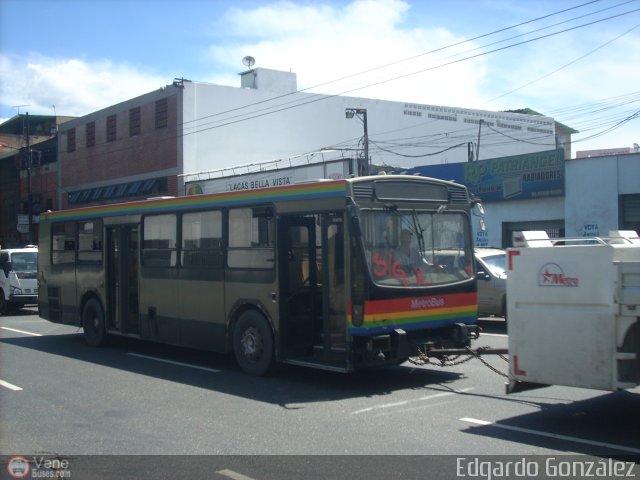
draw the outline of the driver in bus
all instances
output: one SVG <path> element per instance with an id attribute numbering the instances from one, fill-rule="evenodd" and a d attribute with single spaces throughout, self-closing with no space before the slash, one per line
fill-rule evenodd
<path id="1" fill-rule="evenodd" d="M 400 262 L 401 265 L 406 266 L 418 266 L 424 261 L 416 248 L 411 246 L 411 242 L 413 234 L 409 229 L 403 229 L 400 234 L 400 243 L 394 254 L 394 259 Z"/>

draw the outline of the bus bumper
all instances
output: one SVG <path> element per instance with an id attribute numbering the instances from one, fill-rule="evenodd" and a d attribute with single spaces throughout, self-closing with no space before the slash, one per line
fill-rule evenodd
<path id="1" fill-rule="evenodd" d="M 472 324 L 459 323 L 445 328 L 424 331 L 414 331 L 408 332 L 402 329 L 397 328 L 385 334 L 354 337 L 355 366 L 370 366 L 401 363 L 412 357 L 418 356 L 433 348 L 463 348 L 471 345 L 471 341 L 479 337 L 479 326 Z"/>

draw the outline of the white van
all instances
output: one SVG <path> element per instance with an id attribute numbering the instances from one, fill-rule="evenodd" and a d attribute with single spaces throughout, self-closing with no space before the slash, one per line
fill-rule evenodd
<path id="1" fill-rule="evenodd" d="M 4 249 L 0 250 L 0 314 L 4 314 L 12 310 L 14 310 L 26 305 L 37 305 L 38 299 L 37 268 L 37 259 L 38 249 L 34 246 L 28 246 L 24 248 L 14 249 Z"/>

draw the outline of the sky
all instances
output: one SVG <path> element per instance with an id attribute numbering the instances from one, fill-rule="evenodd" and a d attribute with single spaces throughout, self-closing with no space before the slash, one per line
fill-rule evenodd
<path id="1" fill-rule="evenodd" d="M 0 0 L 0 122 L 20 113 L 39 115 L 82 116 L 162 87 L 177 78 L 239 87 L 243 56 L 255 57 L 255 67 L 296 72 L 299 91 L 495 111 L 530 108 L 580 132 L 573 135 L 573 151 L 609 148 L 628 148 L 640 143 L 640 0 L 311 0 L 307 1 L 225 0 Z"/>

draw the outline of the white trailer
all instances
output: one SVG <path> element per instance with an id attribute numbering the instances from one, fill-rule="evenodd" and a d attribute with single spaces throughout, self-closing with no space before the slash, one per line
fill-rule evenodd
<path id="1" fill-rule="evenodd" d="M 546 385 L 562 385 L 611 391 L 632 388 L 640 384 L 640 240 L 635 232 L 612 232 L 608 238 L 551 239 L 538 233 L 524 232 L 517 238 L 523 246 L 507 249 L 507 294 L 510 377 L 507 392 L 513 392 Z"/>

